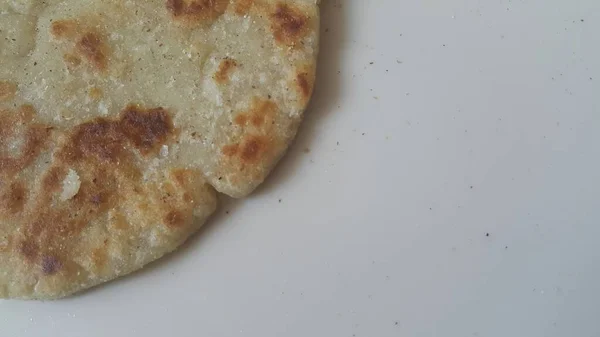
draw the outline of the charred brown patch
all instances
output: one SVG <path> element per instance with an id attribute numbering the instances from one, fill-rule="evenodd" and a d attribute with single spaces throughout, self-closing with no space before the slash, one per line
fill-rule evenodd
<path id="1" fill-rule="evenodd" d="M 299 72 L 296 76 L 296 83 L 299 90 L 302 95 L 303 100 L 306 101 L 309 99 L 312 93 L 313 86 L 312 81 L 308 72 Z"/>
<path id="2" fill-rule="evenodd" d="M 265 114 L 255 114 L 251 116 L 250 120 L 252 125 L 256 127 L 259 127 L 265 123 L 265 118 L 266 118 Z"/>
<path id="3" fill-rule="evenodd" d="M 222 151 L 223 154 L 228 157 L 234 157 L 238 159 L 241 164 L 255 164 L 261 160 L 267 152 L 271 150 L 272 146 L 267 137 L 256 135 L 249 135 L 244 138 L 240 144 L 232 144 L 223 146 Z"/>
<path id="4" fill-rule="evenodd" d="M 239 126 L 245 126 L 247 122 L 247 116 L 244 114 L 238 114 L 234 119 L 234 123 Z"/>
<path id="5" fill-rule="evenodd" d="M 216 82 L 220 84 L 224 84 L 228 82 L 230 77 L 230 73 L 237 67 L 237 63 L 234 59 L 228 58 L 224 58 L 221 62 L 217 71 L 214 75 L 214 78 Z"/>
<path id="6" fill-rule="evenodd" d="M 182 187 L 186 187 L 190 185 L 190 184 L 195 178 L 199 173 L 193 170 L 185 169 L 174 169 L 170 171 L 173 178 L 173 179 L 178 185 Z"/>
<path id="7" fill-rule="evenodd" d="M 250 10 L 254 2 L 254 0 L 236 0 L 235 3 L 234 8 L 234 12 L 238 15 L 242 16 L 247 14 Z"/>
<path id="8" fill-rule="evenodd" d="M 132 105 L 126 108 L 122 115 L 120 125 L 123 134 L 144 154 L 148 154 L 154 151 L 158 150 L 159 146 L 166 141 L 168 137 L 173 131 L 173 125 L 171 119 L 166 110 L 159 108 L 144 110 Z"/>
<path id="9" fill-rule="evenodd" d="M 271 27 L 275 40 L 279 43 L 288 46 L 293 46 L 300 42 L 302 38 L 308 34 L 309 30 L 309 17 L 299 8 L 293 5 L 286 3 L 278 3 L 276 6 L 274 11 L 271 15 Z"/>
<path id="10" fill-rule="evenodd" d="M 77 35 L 80 31 L 80 25 L 74 20 L 57 20 L 52 23 L 50 27 L 50 31 L 52 35 L 56 38 L 60 39 L 65 38 L 71 38 Z"/>
<path id="11" fill-rule="evenodd" d="M 258 161 L 263 153 L 266 152 L 268 146 L 269 146 L 268 142 L 265 137 L 257 136 L 250 136 L 245 139 L 241 145 L 240 158 L 243 162 L 248 163 L 254 163 Z"/>
<path id="12" fill-rule="evenodd" d="M 131 142 L 144 156 L 157 151 L 160 147 L 174 131 L 172 122 L 166 110 L 161 108 L 143 109 L 134 105 L 130 105 L 123 111 L 119 120 L 98 119 L 76 127 L 72 137 L 72 141 L 67 148 L 66 155 L 73 159 L 82 159 L 92 156 L 102 161 L 116 162 L 129 159 L 129 152 L 124 145 Z"/>
<path id="13" fill-rule="evenodd" d="M 26 260 L 31 262 L 35 260 L 37 258 L 39 249 L 38 245 L 34 242 L 29 240 L 21 241 L 18 247 L 19 252 Z"/>
<path id="14" fill-rule="evenodd" d="M 278 109 L 277 105 L 273 101 L 267 100 L 263 100 L 255 98 L 250 109 L 246 112 L 238 114 L 234 119 L 235 124 L 242 127 L 250 125 L 254 126 L 255 128 L 259 128 L 268 124 L 274 122 L 275 115 Z"/>
<path id="15" fill-rule="evenodd" d="M 62 268 L 62 264 L 61 261 L 56 257 L 51 255 L 49 256 L 44 256 L 42 259 L 41 264 L 42 272 L 46 275 L 52 275 L 58 272 Z"/>
<path id="16" fill-rule="evenodd" d="M 17 115 L 21 122 L 23 123 L 27 123 L 32 121 L 36 114 L 37 113 L 35 109 L 32 105 L 26 104 L 21 106 L 17 109 Z"/>
<path id="17" fill-rule="evenodd" d="M 239 144 L 229 144 L 231 145 L 227 145 L 223 146 L 222 151 L 222 153 L 226 156 L 231 157 L 237 155 L 239 148 Z"/>
<path id="18" fill-rule="evenodd" d="M 104 119 L 98 119 L 92 122 L 85 123 L 76 127 L 70 143 L 67 148 L 67 154 L 71 160 L 82 160 L 88 158 L 96 158 L 102 161 L 115 162 L 125 156 L 125 150 L 123 146 L 126 139 L 119 128 L 117 123 Z"/>
<path id="19" fill-rule="evenodd" d="M 198 187 L 199 180 L 203 175 L 200 171 L 192 169 L 173 169 L 170 173 L 171 178 L 178 187 L 175 191 L 175 194 L 179 195 L 179 200 L 183 202 L 183 207 L 179 209 L 184 214 L 189 214 L 189 212 L 195 203 L 202 200 L 201 191 Z M 190 216 L 186 216 L 185 219 L 189 220 Z"/>
<path id="20" fill-rule="evenodd" d="M 53 167 L 49 169 L 42 180 L 42 186 L 43 190 L 49 192 L 53 192 L 59 189 L 66 173 L 66 171 L 61 167 Z"/>
<path id="21" fill-rule="evenodd" d="M 166 8 L 174 20 L 185 23 L 195 25 L 193 24 L 211 23 L 225 12 L 229 4 L 229 0 L 166 0 Z"/>
<path id="22" fill-rule="evenodd" d="M 108 47 L 102 37 L 98 33 L 92 32 L 88 32 L 81 37 L 76 45 L 76 50 L 96 69 L 102 71 L 106 69 L 107 63 L 107 51 Z"/>
<path id="23" fill-rule="evenodd" d="M 136 148 L 142 155 L 148 155 L 163 143 L 167 141 L 173 130 L 169 115 L 163 108 L 145 109 L 135 106 L 130 106 L 123 110 L 119 119 L 98 119 L 78 125 L 68 134 L 56 153 L 56 164 L 48 169 L 42 179 L 42 187 L 33 207 L 36 213 L 29 213 L 24 231 L 26 239 L 20 250 L 25 258 L 32 261 L 37 260 L 41 264 L 44 274 L 49 275 L 54 274 L 62 264 L 55 261 L 52 252 L 63 251 L 69 247 L 69 243 L 100 214 L 104 214 L 114 207 L 120 200 L 120 190 L 125 186 L 131 186 L 140 180 L 140 173 L 134 161 L 134 152 Z M 67 171 L 72 168 L 79 172 L 80 186 L 77 194 L 67 200 L 58 199 Z M 21 198 L 26 201 L 26 194 L 18 192 L 16 187 L 9 198 L 13 203 L 6 203 L 7 207 L 11 207 L 16 210 L 22 207 L 16 202 Z M 122 216 L 117 217 L 115 227 L 122 229 L 127 228 L 127 220 Z M 43 246 L 37 246 L 35 242 L 44 242 Z M 37 256 L 44 256 L 40 261 Z"/>
<path id="24" fill-rule="evenodd" d="M 74 254 L 80 254 L 82 248 L 92 260 L 92 265 L 86 268 L 97 270 L 107 264 L 107 245 L 97 247 L 79 247 L 81 236 L 89 226 L 96 225 L 98 221 L 108 221 L 107 230 L 115 233 L 140 231 L 139 227 L 150 218 L 161 220 L 171 230 L 178 230 L 190 224 L 194 207 L 202 200 L 203 192 L 197 190 L 203 180 L 201 173 L 185 169 L 168 171 L 162 183 L 147 187 L 139 161 L 157 153 L 161 146 L 173 140 L 176 133 L 169 112 L 161 108 L 148 109 L 134 105 L 125 107 L 118 118 L 100 118 L 85 122 L 65 131 L 60 130 L 52 131 L 51 127 L 37 122 L 35 110 L 30 106 L 24 106 L 14 111 L 0 111 L 0 173 L 0 216 L 19 224 L 18 234 L 9 248 L 25 262 L 36 268 L 39 277 L 51 277 L 58 274 L 65 277 L 71 277 L 71 268 L 85 268 L 72 261 Z M 24 182 L 18 173 L 33 162 L 48 166 L 39 178 L 41 184 Z M 77 192 L 67 199 L 61 198 L 67 182 L 73 182 L 72 171 L 77 172 Z M 139 211 L 141 219 L 136 215 L 132 217 L 119 207 L 132 202 Z M 40 161 L 49 153 L 39 156 L 52 145 L 52 161 Z M 14 146 L 18 142 L 18 151 L 11 151 Z M 34 191 L 26 188 L 36 184 Z M 0 237 L 0 243 L 4 244 L 5 240 Z"/>
<path id="25" fill-rule="evenodd" d="M 234 123 L 238 126 L 242 128 L 243 133 L 239 142 L 226 145 L 221 148 L 221 152 L 227 159 L 235 159 L 240 166 L 240 168 L 247 164 L 256 164 L 272 153 L 276 145 L 275 136 L 273 133 L 275 122 L 275 117 L 279 107 L 272 101 L 255 98 L 252 103 L 248 111 L 238 114 L 234 119 Z"/>
<path id="26" fill-rule="evenodd" d="M 27 196 L 27 190 L 24 185 L 20 182 L 16 182 L 11 184 L 5 192 L 4 190 L 0 198 L 0 208 L 5 212 L 10 214 L 14 214 L 18 213 L 22 211 L 25 205 Z"/>
<path id="27" fill-rule="evenodd" d="M 180 211 L 174 210 L 167 213 L 163 220 L 168 227 L 179 227 L 183 225 L 186 221 L 186 218 Z"/>
<path id="28" fill-rule="evenodd" d="M 59 41 L 64 41 L 70 50 L 62 56 L 68 69 L 72 70 L 79 66 L 84 59 L 95 71 L 104 72 L 108 66 L 109 54 L 110 50 L 103 35 L 98 30 L 88 27 L 83 23 L 78 22 L 74 20 L 60 20 L 52 23 L 50 30 L 51 34 Z"/>

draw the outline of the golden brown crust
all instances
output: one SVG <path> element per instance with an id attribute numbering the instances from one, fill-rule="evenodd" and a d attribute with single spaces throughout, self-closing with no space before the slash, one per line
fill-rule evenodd
<path id="1" fill-rule="evenodd" d="M 314 89 L 315 73 L 315 66 L 311 64 L 302 64 L 297 67 L 291 77 L 290 87 L 294 88 L 298 94 L 300 106 L 306 106 L 311 98 Z"/>
<path id="2" fill-rule="evenodd" d="M 229 4 L 229 0 L 166 0 L 166 8 L 175 21 L 184 23 L 188 25 L 207 24 L 212 22 L 215 20 L 225 12 Z"/>
<path id="3" fill-rule="evenodd" d="M 280 2 L 275 5 L 275 10 L 270 14 L 271 22 L 271 29 L 277 43 L 288 46 L 294 46 L 302 40 L 310 31 L 310 19 L 301 8 L 286 2 Z"/>
<path id="4" fill-rule="evenodd" d="M 78 33 L 80 26 L 75 20 L 57 20 L 52 23 L 50 27 L 50 31 L 53 36 L 58 39 L 62 39 L 67 38 L 71 39 L 75 38 Z"/>
<path id="5" fill-rule="evenodd" d="M 234 10 L 235 14 L 240 15 L 247 15 L 254 2 L 254 0 L 235 0 L 234 3 Z"/>
<path id="6" fill-rule="evenodd" d="M 234 124 L 242 130 L 237 140 L 232 143 L 224 145 L 221 149 L 221 175 L 227 176 L 229 180 L 239 183 L 243 181 L 258 179 L 264 170 L 263 164 L 272 163 L 285 147 L 285 143 L 281 135 L 277 132 L 276 117 L 279 112 L 278 106 L 271 100 L 255 97 L 253 100 L 249 110 L 238 114 L 234 119 Z"/>
<path id="7" fill-rule="evenodd" d="M 78 67 L 82 60 L 86 60 L 89 65 L 95 70 L 101 72 L 105 71 L 108 65 L 108 60 L 110 52 L 106 39 L 100 32 L 95 29 L 87 27 L 82 23 L 75 20 L 59 20 L 53 22 L 50 27 L 50 32 L 53 37 L 60 41 L 66 41 L 73 45 L 70 52 L 66 53 L 63 57 L 66 65 L 71 69 Z"/>
<path id="8" fill-rule="evenodd" d="M 107 46 L 102 37 L 98 33 L 94 32 L 88 32 L 83 35 L 79 40 L 76 45 L 76 50 L 96 69 L 102 71 L 106 69 L 107 63 Z"/>
<path id="9" fill-rule="evenodd" d="M 224 59 L 221 62 L 217 71 L 213 77 L 217 83 L 222 84 L 226 84 L 229 80 L 231 72 L 237 67 L 237 62 L 233 59 L 228 57 Z"/>
<path id="10" fill-rule="evenodd" d="M 312 77 L 306 72 L 298 72 L 296 75 L 296 84 L 302 96 L 303 101 L 308 101 L 312 94 L 313 85 L 312 82 Z"/>

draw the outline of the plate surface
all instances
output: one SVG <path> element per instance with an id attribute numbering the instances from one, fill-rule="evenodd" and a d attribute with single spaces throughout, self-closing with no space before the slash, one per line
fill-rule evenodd
<path id="1" fill-rule="evenodd" d="M 0 301 L 0 336 L 330 336 L 599 336 L 598 307 L 600 300 L 600 206 L 600 1 L 533 0 L 525 1 L 458 0 L 454 1 L 322 0 L 322 50 L 317 91 L 298 140 L 267 182 L 248 200 L 225 200 L 215 218 L 179 251 L 129 277 L 59 302 Z"/>

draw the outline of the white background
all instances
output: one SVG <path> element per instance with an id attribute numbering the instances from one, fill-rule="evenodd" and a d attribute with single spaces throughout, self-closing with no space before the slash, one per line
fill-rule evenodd
<path id="1" fill-rule="evenodd" d="M 316 94 L 296 144 L 262 188 L 248 200 L 225 200 L 216 217 L 178 252 L 133 275 L 66 300 L 45 303 L 0 301 L 0 336 L 329 336 L 501 336 L 600 336 L 600 97 L 600 0 L 322 0 L 322 50 Z"/>

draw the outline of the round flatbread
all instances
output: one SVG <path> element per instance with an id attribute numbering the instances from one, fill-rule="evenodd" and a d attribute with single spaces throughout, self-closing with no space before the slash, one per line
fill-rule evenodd
<path id="1" fill-rule="evenodd" d="M 16 0 L 0 2 L 0 189 L 0 298 L 56 299 L 131 272 L 175 249 L 200 227 L 216 208 L 216 191 L 235 197 L 246 196 L 264 180 L 294 137 L 313 89 L 318 41 L 319 17 L 317 0 Z"/>

